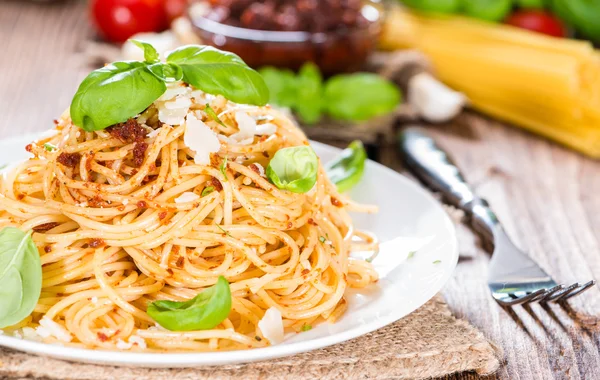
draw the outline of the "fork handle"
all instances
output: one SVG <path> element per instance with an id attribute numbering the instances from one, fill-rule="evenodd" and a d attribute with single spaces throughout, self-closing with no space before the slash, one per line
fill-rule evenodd
<path id="1" fill-rule="evenodd" d="M 493 244 L 495 232 L 502 228 L 497 218 L 486 201 L 475 194 L 465 180 L 460 171 L 446 152 L 436 145 L 435 141 L 419 127 L 408 127 L 399 136 L 399 145 L 405 161 L 406 167 L 420 180 L 427 186 L 442 195 L 443 201 L 464 211 L 469 218 L 472 228 L 477 232 L 489 243 Z"/>

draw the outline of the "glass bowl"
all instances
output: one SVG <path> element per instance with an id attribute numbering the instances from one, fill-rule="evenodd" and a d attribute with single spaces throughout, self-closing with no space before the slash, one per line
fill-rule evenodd
<path id="1" fill-rule="evenodd" d="M 365 1 L 361 9 L 361 14 L 370 22 L 365 27 L 329 32 L 277 31 L 266 31 L 233 26 L 212 20 L 205 17 L 206 7 L 199 11 L 192 6 L 188 14 L 195 33 L 199 36 L 203 43 L 237 54 L 249 65 L 253 67 L 272 66 L 288 68 L 294 70 L 299 69 L 305 62 L 310 61 L 318 65 L 322 72 L 326 75 L 359 70 L 370 54 L 377 46 L 385 15 L 385 7 L 383 1 Z"/>

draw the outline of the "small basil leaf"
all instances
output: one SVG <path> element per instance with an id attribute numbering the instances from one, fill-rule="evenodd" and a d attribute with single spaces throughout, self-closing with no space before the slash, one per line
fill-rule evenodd
<path id="1" fill-rule="evenodd" d="M 94 71 L 87 76 L 79 87 L 71 103 L 70 112 L 73 123 L 87 131 L 101 130 L 107 127 L 124 121 L 140 113 L 148 107 L 166 91 L 166 85 L 150 71 L 145 63 L 132 61 L 128 62 L 116 62 Z"/>
<path id="2" fill-rule="evenodd" d="M 233 102 L 256 105 L 265 105 L 269 99 L 269 91 L 262 77 L 255 71 L 246 65 L 240 57 L 232 53 L 224 52 L 209 46 L 189 45 L 176 49 L 167 56 L 167 62 L 177 64 L 182 68 L 184 81 L 207 93 L 215 95 L 221 95 Z"/>
<path id="3" fill-rule="evenodd" d="M 273 67 L 262 67 L 259 71 L 265 82 L 269 90 L 270 96 L 269 102 L 282 107 L 293 108 L 297 103 L 297 90 L 298 88 L 295 74 L 290 69 L 285 69 L 281 70 Z"/>
<path id="4" fill-rule="evenodd" d="M 322 77 L 318 67 L 313 63 L 305 63 L 298 74 L 297 81 L 297 102 L 294 109 L 302 121 L 307 124 L 314 124 L 320 120 L 322 108 Z"/>
<path id="5" fill-rule="evenodd" d="M 287 190 L 296 193 L 305 193 L 312 189 L 316 182 L 318 173 L 318 159 L 312 148 L 308 146 L 301 146 L 297 147 L 291 147 L 278 150 L 267 167 L 266 174 L 269 180 L 278 188 Z"/>
<path id="6" fill-rule="evenodd" d="M 153 302 L 147 307 L 147 314 L 164 328 L 173 331 L 205 330 L 214 328 L 227 318 L 231 310 L 232 302 L 232 298 L 229 284 L 223 276 L 219 276 L 217 283 L 213 286 L 206 289 L 190 300 L 185 302 L 179 302 L 162 300 Z"/>
<path id="7" fill-rule="evenodd" d="M 373 117 L 391 112 L 399 103 L 401 99 L 400 90 L 392 83 L 378 75 L 370 73 L 357 73 L 349 75 L 339 75 L 332 78 L 326 83 L 324 93 L 324 104 L 326 105 L 328 113 L 335 119 L 356 121 L 367 120 Z"/>
<path id="8" fill-rule="evenodd" d="M 216 122 L 224 127 L 226 127 L 226 126 L 218 116 L 216 113 L 208 103 L 207 103 L 204 111 Z"/>
<path id="9" fill-rule="evenodd" d="M 327 164 L 325 168 L 328 176 L 332 182 L 336 184 L 339 192 L 344 192 L 350 189 L 360 181 L 364 172 L 365 162 L 367 158 L 367 154 L 361 141 L 357 140 L 349 144 L 348 148 L 344 149 L 339 156 Z"/>
<path id="10" fill-rule="evenodd" d="M 204 197 L 210 194 L 215 190 L 214 186 L 208 186 L 204 188 L 201 194 L 201 197 Z"/>
<path id="11" fill-rule="evenodd" d="M 144 51 L 144 58 L 147 63 L 154 63 L 159 62 L 159 55 L 155 48 L 150 44 L 146 42 L 140 40 L 130 39 L 131 42 L 140 48 Z"/>
<path id="12" fill-rule="evenodd" d="M 0 233 L 0 289 L 0 328 L 2 328 L 16 324 L 31 314 L 40 298 L 42 283 L 42 270 L 38 249 L 29 234 L 13 227 L 6 227 Z"/>
<path id="13" fill-rule="evenodd" d="M 156 76 L 160 79 L 166 82 L 173 82 L 181 80 L 183 77 L 183 71 L 178 65 L 170 63 L 165 64 L 158 62 L 160 63 L 155 63 L 148 66 L 148 70 L 149 70 Z"/>

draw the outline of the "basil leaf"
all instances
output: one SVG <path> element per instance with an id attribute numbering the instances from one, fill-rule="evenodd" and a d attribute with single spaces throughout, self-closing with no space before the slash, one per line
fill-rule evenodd
<path id="1" fill-rule="evenodd" d="M 176 49 L 167 56 L 167 62 L 177 64 L 182 68 L 184 81 L 207 93 L 215 95 L 221 95 L 233 102 L 256 105 L 265 105 L 269 99 L 269 91 L 262 77 L 255 71 L 247 66 L 241 58 L 232 53 L 224 52 L 209 46 L 189 45 Z"/>
<path id="2" fill-rule="evenodd" d="M 280 189 L 284 189 L 296 193 L 305 193 L 312 189 L 316 182 L 318 171 L 318 159 L 312 148 L 308 146 L 301 146 L 297 147 L 292 147 L 281 149 L 275 153 L 268 166 L 266 172 L 267 178 L 276 186 Z"/>
<path id="3" fill-rule="evenodd" d="M 329 114 L 335 119 L 356 121 L 367 120 L 373 117 L 391 112 L 400 103 L 401 97 L 400 90 L 392 83 L 378 75 L 370 73 L 358 73 L 349 75 L 339 75 L 332 78 L 326 83 L 324 93 L 324 103 Z"/>
<path id="4" fill-rule="evenodd" d="M 318 67 L 313 63 L 307 63 L 303 65 L 298 74 L 297 81 L 297 101 L 295 107 L 293 107 L 302 121 L 307 124 L 313 124 L 319 121 L 321 116 L 322 104 L 322 81 L 322 77 Z"/>
<path id="5" fill-rule="evenodd" d="M 148 66 L 148 70 L 149 70 L 156 76 L 160 79 L 166 82 L 172 82 L 181 80 L 183 77 L 183 71 L 178 65 L 170 63 L 165 64 L 159 62 Z"/>
<path id="6" fill-rule="evenodd" d="M 293 108 L 297 103 L 297 82 L 295 74 L 291 70 L 287 69 L 282 70 L 272 67 L 264 67 L 259 70 L 259 72 L 263 78 L 269 90 L 270 96 L 269 102 L 282 107 Z"/>
<path id="7" fill-rule="evenodd" d="M 73 123 L 87 131 L 101 130 L 107 127 L 124 121 L 140 113 L 148 107 L 166 91 L 166 85 L 150 71 L 145 63 L 132 61 L 128 62 L 116 62 L 94 71 L 87 76 L 81 84 L 71 103 L 70 112 Z"/>
<path id="8" fill-rule="evenodd" d="M 57 147 L 53 144 L 49 143 L 45 143 L 43 146 L 45 150 L 51 152 L 57 150 Z"/>
<path id="9" fill-rule="evenodd" d="M 223 126 L 223 127 L 227 127 L 221 120 L 216 113 L 208 103 L 207 103 L 204 111 L 215 121 L 219 124 Z"/>
<path id="10" fill-rule="evenodd" d="M 16 324 L 31 314 L 40 298 L 42 283 L 42 269 L 38 250 L 30 236 L 31 232 L 27 233 L 13 227 L 6 227 L 0 233 L 0 285 L 0 328 L 2 328 Z"/>
<path id="11" fill-rule="evenodd" d="M 156 50 L 152 45 L 146 42 L 140 40 L 130 39 L 131 42 L 140 48 L 144 51 L 144 58 L 147 63 L 155 63 L 160 61 L 158 52 Z"/>
<path id="12" fill-rule="evenodd" d="M 219 276 L 217 283 L 213 286 L 206 289 L 190 300 L 185 302 L 179 302 L 162 300 L 153 302 L 147 307 L 147 314 L 164 328 L 173 331 L 205 330 L 214 328 L 227 318 L 231 310 L 232 298 L 229 284 L 223 276 Z"/>
<path id="13" fill-rule="evenodd" d="M 364 172 L 365 162 L 367 158 L 367 154 L 361 141 L 357 140 L 351 143 L 346 149 L 342 151 L 340 155 L 326 165 L 326 172 L 331 181 L 337 185 L 338 191 L 344 192 L 350 189 L 360 181 Z"/>
<path id="14" fill-rule="evenodd" d="M 208 186 L 204 188 L 201 194 L 201 197 L 204 197 L 210 194 L 215 190 L 214 186 Z"/>

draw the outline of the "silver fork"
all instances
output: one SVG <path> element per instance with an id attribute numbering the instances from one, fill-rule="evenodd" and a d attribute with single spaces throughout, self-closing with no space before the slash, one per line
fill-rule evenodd
<path id="1" fill-rule="evenodd" d="M 466 182 L 459 170 L 445 152 L 436 145 L 432 138 L 425 133 L 422 128 L 412 127 L 406 129 L 401 133 L 399 142 L 407 168 L 425 184 L 442 195 L 445 202 L 464 211 L 470 221 L 471 227 L 481 235 L 484 243 L 493 246 L 493 254 L 489 264 L 488 285 L 495 300 L 502 305 L 507 306 L 533 302 L 559 302 L 580 294 L 594 286 L 596 282 L 592 280 L 583 284 L 575 283 L 568 286 L 556 283 L 550 276 L 523 251 L 516 247 L 506 233 L 495 215 L 485 200 L 475 195 Z"/>

